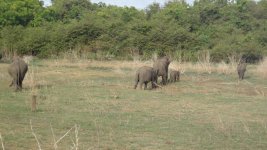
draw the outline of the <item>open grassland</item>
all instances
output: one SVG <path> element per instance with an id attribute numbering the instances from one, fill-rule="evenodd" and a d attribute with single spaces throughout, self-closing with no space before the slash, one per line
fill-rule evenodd
<path id="1" fill-rule="evenodd" d="M 135 61 L 131 62 L 113 61 L 61 60 L 33 60 L 29 65 L 29 70 L 24 82 L 24 88 L 22 92 L 14 92 L 8 86 L 11 80 L 7 73 L 8 64 L 0 63 L 0 145 L 6 149 L 64 149 L 162 149 L 252 149 L 267 149 L 267 89 L 266 70 L 262 69 L 267 65 L 248 66 L 244 81 L 238 82 L 234 64 L 205 64 L 201 63 L 193 64 L 189 63 L 185 64 L 173 62 L 170 67 L 181 70 L 181 81 L 155 90 L 133 90 L 135 69 L 143 65 L 151 66 L 152 62 L 143 62 Z M 37 95 L 38 108 L 37 112 L 31 112 L 31 95 Z"/>

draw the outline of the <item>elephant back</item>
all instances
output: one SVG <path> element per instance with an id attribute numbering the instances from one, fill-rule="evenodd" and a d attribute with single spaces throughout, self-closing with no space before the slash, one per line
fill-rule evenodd
<path id="1" fill-rule="evenodd" d="M 13 63 L 9 65 L 8 70 L 9 75 L 13 77 L 18 76 L 19 64 L 18 66 L 17 62 L 13 62 Z"/>
<path id="2" fill-rule="evenodd" d="M 242 72 L 246 71 L 246 68 L 247 64 L 243 62 L 240 62 L 237 67 L 237 71 L 244 71 Z"/>
<path id="3" fill-rule="evenodd" d="M 170 63 L 171 62 L 169 58 L 165 56 L 165 57 L 160 58 L 155 61 L 153 65 L 153 67 L 156 71 L 158 74 L 159 75 L 163 75 L 167 73 L 168 72 L 168 68 Z"/>
<path id="4" fill-rule="evenodd" d="M 144 66 L 138 69 L 136 74 L 137 78 L 142 78 L 142 79 L 147 81 L 153 79 L 154 74 L 155 72 L 153 68 L 152 67 Z"/>
<path id="5" fill-rule="evenodd" d="M 8 73 L 13 77 L 16 76 L 23 79 L 25 75 L 28 70 L 28 65 L 20 58 L 14 58 L 12 64 L 11 63 L 8 69 Z"/>

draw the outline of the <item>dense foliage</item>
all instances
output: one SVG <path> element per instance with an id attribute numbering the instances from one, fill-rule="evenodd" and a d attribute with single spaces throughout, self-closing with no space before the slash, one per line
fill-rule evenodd
<path id="1" fill-rule="evenodd" d="M 267 0 L 256 1 L 244 0 L 198 0 L 191 6 L 187 4 L 184 0 L 174 0 L 170 1 L 163 6 L 153 3 L 144 10 L 139 10 L 133 7 L 120 7 L 107 5 L 103 3 L 94 4 L 87 0 L 52 0 L 52 5 L 48 7 L 44 7 L 42 2 L 35 0 L 0 0 L 0 50 L 4 55 L 16 52 L 20 54 L 32 54 L 41 57 L 49 57 L 63 53 L 75 51 L 80 55 L 88 55 L 88 57 L 104 57 L 131 58 L 138 55 L 148 59 L 152 54 L 156 53 L 160 55 L 167 54 L 187 60 L 196 60 L 199 53 L 208 50 L 213 61 L 226 60 L 230 55 L 242 54 L 253 60 L 260 58 L 267 53 Z"/>

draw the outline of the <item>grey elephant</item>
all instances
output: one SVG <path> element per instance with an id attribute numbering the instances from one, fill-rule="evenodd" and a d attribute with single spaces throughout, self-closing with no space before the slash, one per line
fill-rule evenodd
<path id="1" fill-rule="evenodd" d="M 169 65 L 171 62 L 170 58 L 166 56 L 163 57 L 158 59 L 154 62 L 153 67 L 157 74 L 157 78 L 161 76 L 162 77 L 162 81 L 163 85 L 167 85 L 166 84 L 168 80 L 168 69 Z M 157 84 L 157 79 L 156 82 Z"/>
<path id="2" fill-rule="evenodd" d="M 240 60 L 239 64 L 238 62 L 237 70 L 239 78 L 239 80 L 243 80 L 244 79 L 244 75 L 246 71 L 246 67 L 247 65 L 245 61 L 246 60 Z"/>
<path id="3" fill-rule="evenodd" d="M 12 81 L 10 85 L 11 86 L 9 87 L 14 86 L 16 91 L 22 89 L 22 83 L 24 79 L 25 75 L 26 74 L 28 70 L 28 66 L 24 61 L 24 60 L 18 57 L 15 57 L 13 60 L 12 65 L 11 63 L 8 69 L 8 72 L 11 77 L 12 77 Z"/>
<path id="4" fill-rule="evenodd" d="M 180 72 L 176 70 L 170 70 L 170 82 L 175 82 L 180 80 Z"/>
<path id="5" fill-rule="evenodd" d="M 145 85 L 144 89 L 147 89 L 147 85 L 150 81 L 151 82 L 152 88 L 152 89 L 156 87 L 155 83 L 157 75 L 155 70 L 152 67 L 145 66 L 141 67 L 136 71 L 135 82 L 134 89 L 136 89 L 139 82 L 139 85 L 141 90 L 144 83 Z"/>

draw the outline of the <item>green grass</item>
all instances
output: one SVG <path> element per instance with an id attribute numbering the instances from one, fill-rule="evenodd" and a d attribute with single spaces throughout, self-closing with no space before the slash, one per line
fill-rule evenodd
<path id="1" fill-rule="evenodd" d="M 6 149 L 39 149 L 30 127 L 30 119 L 34 132 L 38 138 L 42 149 L 53 149 L 53 135 L 51 131 L 51 125 L 57 140 L 76 124 L 78 127 L 79 149 L 197 149 L 267 149 L 267 96 L 267 81 L 253 74 L 253 72 L 248 70 L 245 81 L 238 82 L 236 74 L 226 75 L 215 73 L 210 74 L 206 73 L 186 72 L 181 76 L 181 81 L 156 90 L 133 90 L 135 68 L 122 66 L 119 71 L 106 65 L 100 67 L 89 65 L 84 65 L 64 63 L 56 65 L 50 60 L 36 60 L 30 65 L 30 69 L 24 82 L 24 88 L 22 92 L 15 92 L 7 86 L 11 80 L 6 71 L 8 64 L 0 64 L 0 132 L 3 138 L 3 143 Z M 75 140 L 75 133 L 72 129 L 68 135 L 57 144 L 58 149 L 71 149 Z M 37 90 L 38 112 L 31 112 L 31 106 L 32 85 L 30 81 L 33 74 Z"/>

